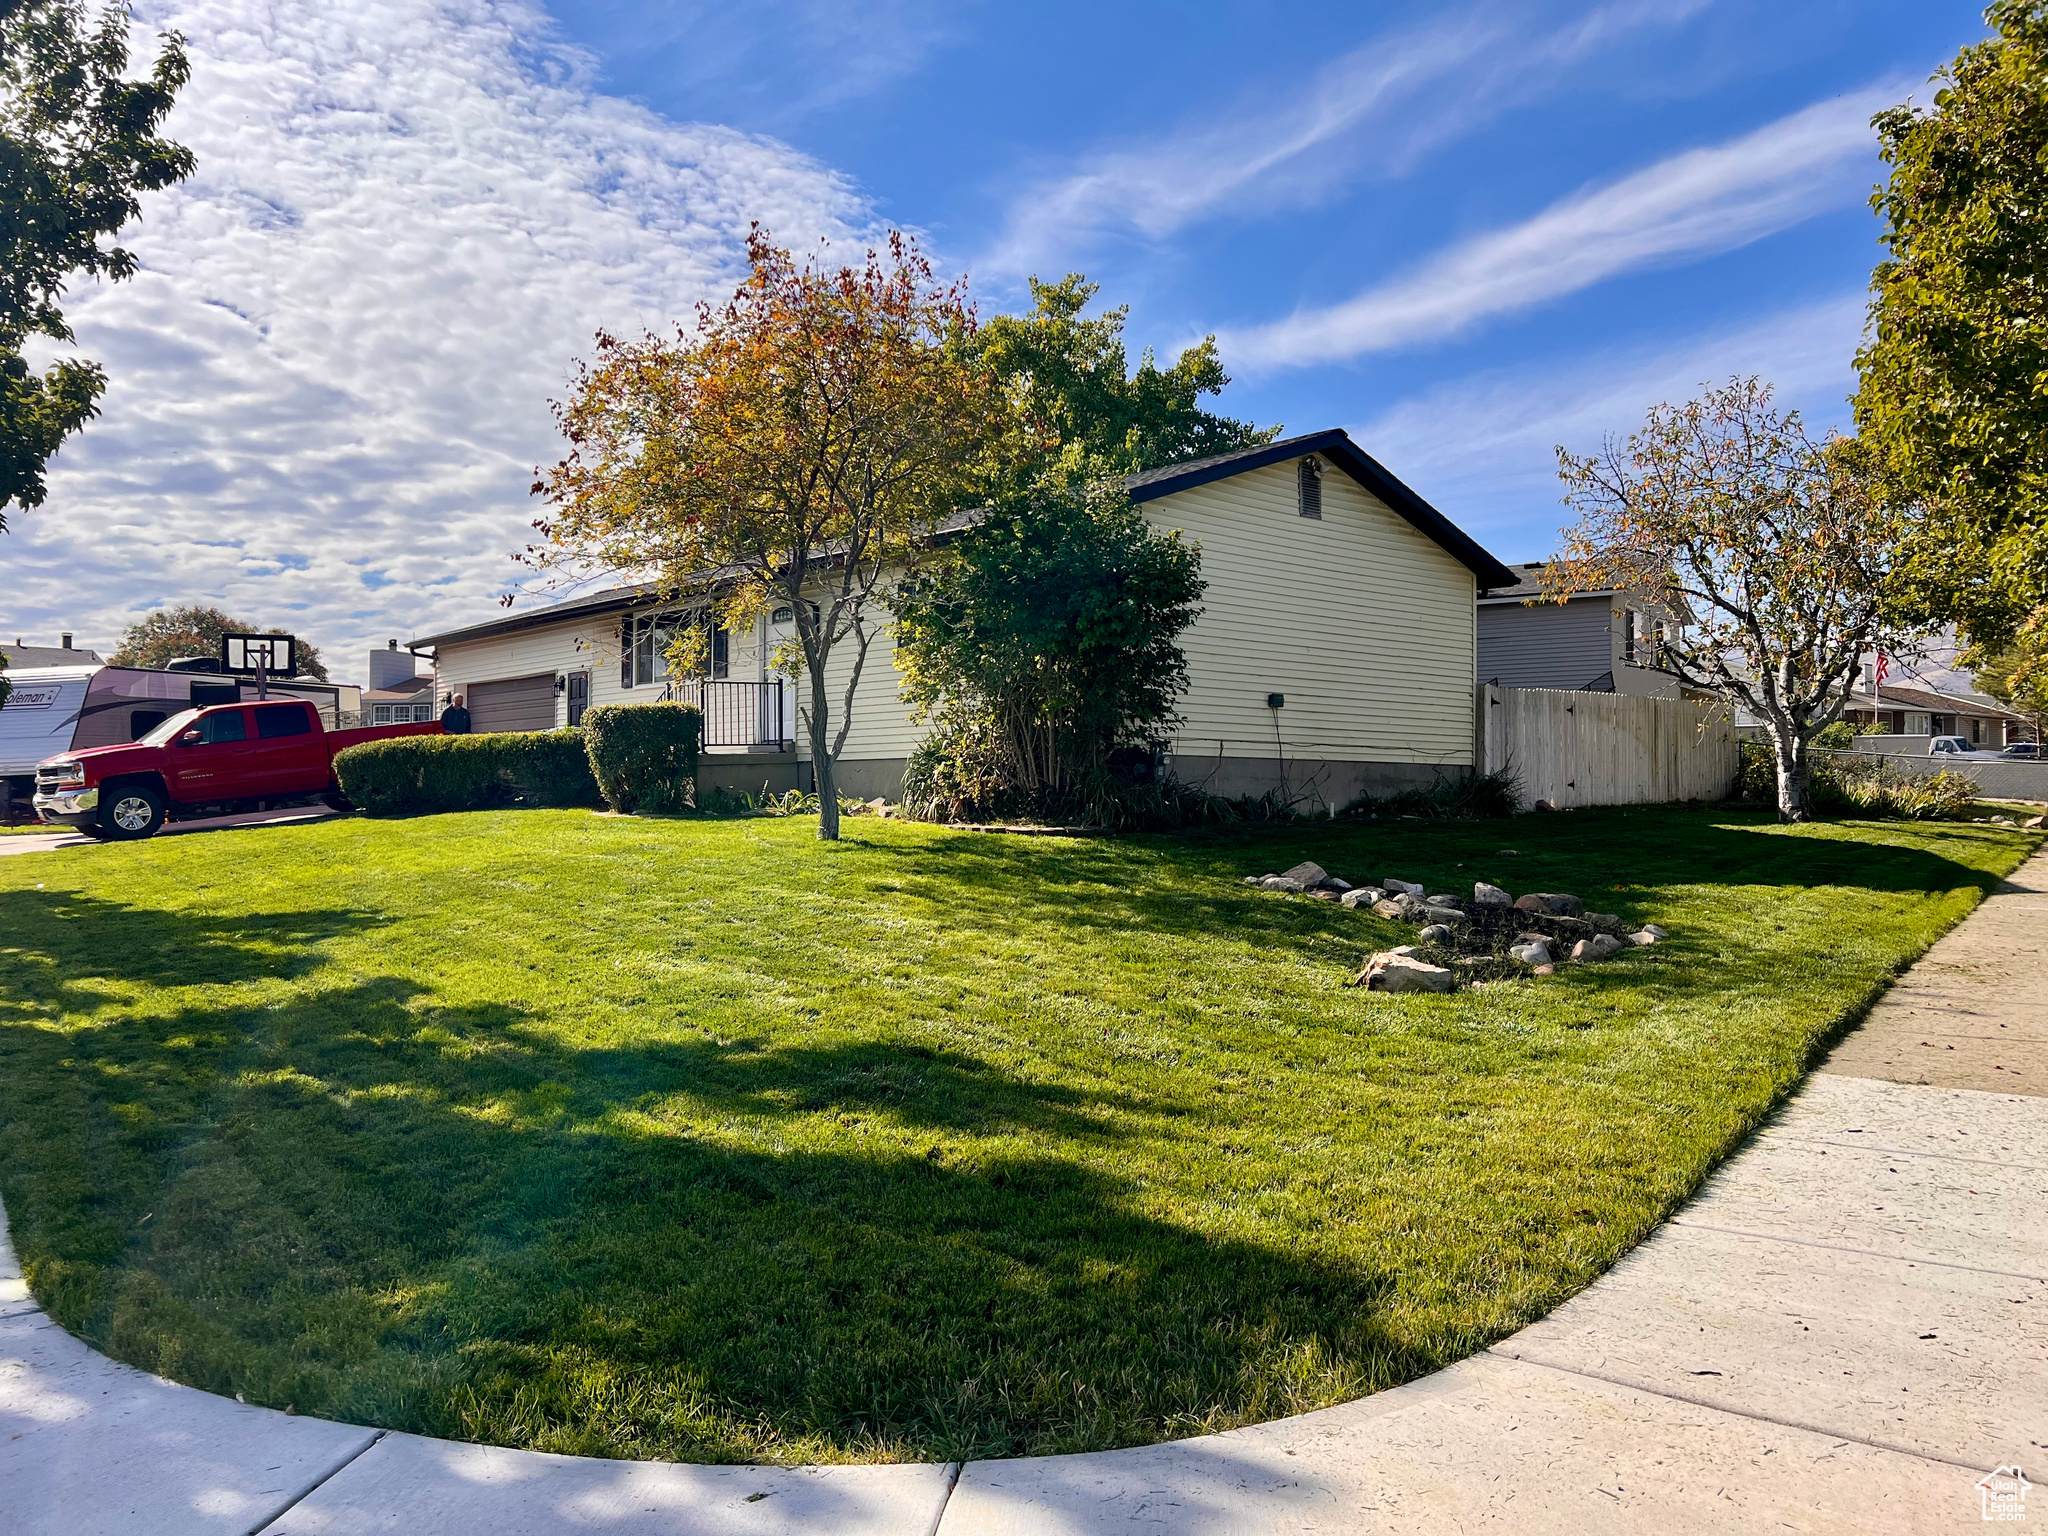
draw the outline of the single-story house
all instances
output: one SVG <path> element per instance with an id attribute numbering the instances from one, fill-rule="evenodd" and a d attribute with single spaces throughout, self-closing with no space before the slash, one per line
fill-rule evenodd
<path id="1" fill-rule="evenodd" d="M 1676 698 L 1682 694 L 1677 680 L 1649 668 L 1672 615 L 1614 588 L 1585 591 L 1559 603 L 1543 597 L 1543 577 L 1551 562 L 1537 561 L 1511 566 L 1516 581 L 1484 590 L 1478 598 L 1479 681 L 1505 687 L 1620 693 L 1625 695 Z"/>
<path id="2" fill-rule="evenodd" d="M 1361 793 L 1424 785 L 1473 764 L 1478 592 L 1521 580 L 1336 429 L 1128 477 L 1126 489 L 1151 522 L 1200 544 L 1204 611 L 1180 638 L 1190 675 L 1168 764 L 1180 778 L 1232 796 L 1281 788 L 1341 805 Z M 769 656 L 792 628 L 787 608 L 767 614 L 748 634 L 714 633 L 706 680 L 670 679 L 662 655 L 670 631 L 699 619 L 642 586 L 619 588 L 418 638 L 411 647 L 435 658 L 438 703 L 464 693 L 476 730 L 543 729 L 573 722 L 588 705 L 652 700 L 671 693 L 703 702 L 715 782 L 750 788 L 806 785 L 808 745 L 796 715 L 797 691 L 769 673 Z M 871 646 L 836 775 L 843 793 L 897 796 L 906 759 L 922 734 L 902 700 L 886 632 Z M 836 647 L 827 681 L 835 711 L 840 708 L 853 647 Z"/>
<path id="3" fill-rule="evenodd" d="M 1860 729 L 1877 728 L 1886 734 L 1918 737 L 1963 736 L 1974 746 L 1991 750 L 2031 738 L 2024 717 L 1988 699 L 1955 696 L 1923 688 L 1877 683 L 1867 677 L 1866 686 L 1852 695 L 1843 717 Z"/>

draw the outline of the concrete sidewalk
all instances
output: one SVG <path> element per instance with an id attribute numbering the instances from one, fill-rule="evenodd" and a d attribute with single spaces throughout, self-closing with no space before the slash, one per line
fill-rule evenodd
<path id="1" fill-rule="evenodd" d="M 1410 1385 L 1320 1413 L 1172 1444 L 1090 1455 L 934 1466 L 778 1470 L 591 1461 L 425 1440 L 250 1409 L 112 1364 L 55 1327 L 31 1304 L 0 1242 L 0 1528 L 26 1536 L 112 1532 L 452 1536 L 897 1532 L 910 1536 L 1092 1536 L 1096 1533 L 1543 1532 L 1921 1531 L 1981 1521 L 1977 1477 L 2003 1464 L 2048 1471 L 2048 1073 L 2041 1070 L 2048 1003 L 2048 854 L 2039 855 L 1920 961 L 1777 1118 L 1674 1219 L 1578 1298 L 1489 1351 Z"/>

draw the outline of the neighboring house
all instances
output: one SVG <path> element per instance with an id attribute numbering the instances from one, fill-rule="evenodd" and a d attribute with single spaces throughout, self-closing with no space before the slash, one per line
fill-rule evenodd
<path id="1" fill-rule="evenodd" d="M 2017 741 L 2032 739 L 2024 717 L 1987 699 L 1954 696 L 1923 688 L 1877 685 L 1867 675 L 1865 687 L 1852 695 L 1843 717 L 1862 730 L 1874 727 L 1888 735 L 1922 737 L 1963 736 L 1974 746 L 1995 750 Z"/>
<path id="2" fill-rule="evenodd" d="M 1479 681 L 1506 687 L 1622 693 L 1627 695 L 1677 698 L 1682 693 L 1677 680 L 1649 668 L 1671 615 L 1615 589 L 1582 592 L 1561 603 L 1543 598 L 1543 575 L 1551 562 L 1537 561 L 1510 567 L 1517 579 L 1511 584 L 1489 588 L 1478 599 Z"/>
<path id="3" fill-rule="evenodd" d="M 415 674 L 415 658 L 410 652 L 400 651 L 396 639 L 390 639 L 385 650 L 370 652 L 370 687 L 361 692 L 359 707 L 365 727 L 429 721 L 438 718 L 433 674 Z"/>
<path id="4" fill-rule="evenodd" d="M 1180 778 L 1231 796 L 1285 787 L 1342 804 L 1361 793 L 1417 785 L 1472 765 L 1478 591 L 1513 586 L 1519 578 L 1335 429 L 1130 477 L 1125 486 L 1151 522 L 1200 544 L 1204 611 L 1181 637 L 1190 682 L 1167 761 Z M 796 715 L 797 691 L 771 674 L 769 657 L 793 629 L 789 609 L 775 609 L 745 634 L 712 633 L 706 680 L 677 683 L 667 676 L 662 651 L 678 626 L 701 622 L 701 605 L 658 606 L 649 587 L 625 587 L 415 640 L 435 655 L 438 702 L 464 692 L 477 730 L 545 729 L 572 722 L 586 705 L 652 700 L 674 692 L 705 703 L 707 747 L 720 761 L 718 782 L 781 787 L 807 782 L 808 741 Z M 902 700 L 886 632 L 871 645 L 836 774 L 844 793 L 898 795 L 905 760 L 922 735 Z M 854 647 L 836 646 L 826 680 L 838 724 Z"/>
<path id="5" fill-rule="evenodd" d="M 62 634 L 59 647 L 26 645 L 18 638 L 12 645 L 0 646 L 0 655 L 8 669 L 17 670 L 32 668 L 94 666 L 103 665 L 103 659 L 96 651 L 73 648 L 73 636 L 69 632 Z"/>

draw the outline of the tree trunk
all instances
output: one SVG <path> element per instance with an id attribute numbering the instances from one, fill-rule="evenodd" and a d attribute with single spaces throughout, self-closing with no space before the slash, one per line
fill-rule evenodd
<path id="1" fill-rule="evenodd" d="M 1781 823 L 1798 823 L 1810 820 L 1808 797 L 1808 776 L 1810 765 L 1805 742 L 1796 737 L 1780 735 L 1774 738 L 1774 754 L 1776 767 L 1779 817 Z"/>
<path id="2" fill-rule="evenodd" d="M 827 695 L 822 666 L 807 668 L 811 685 L 810 736 L 815 789 L 820 803 L 818 836 L 822 840 L 838 840 L 840 833 L 840 814 L 830 742 Z"/>

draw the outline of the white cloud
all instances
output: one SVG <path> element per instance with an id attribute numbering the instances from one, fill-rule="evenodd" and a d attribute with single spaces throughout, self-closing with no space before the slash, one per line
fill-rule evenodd
<path id="1" fill-rule="evenodd" d="M 1535 559 L 1554 548 L 1557 532 L 1571 517 L 1560 501 L 1555 448 L 1561 444 L 1581 453 L 1596 449 L 1605 434 L 1623 435 L 1641 425 L 1650 406 L 1692 398 L 1705 385 L 1752 373 L 1775 383 L 1781 403 L 1799 407 L 1814 430 L 1847 424 L 1846 398 L 1855 386 L 1853 356 L 1863 325 L 1865 297 L 1852 294 L 1751 320 L 1738 328 L 1686 339 L 1673 345 L 1604 351 L 1575 359 L 1564 367 L 1533 366 L 1482 373 L 1426 390 L 1349 431 L 1361 446 L 1502 559 Z"/>
<path id="2" fill-rule="evenodd" d="M 1247 370 L 1307 366 L 1431 342 L 1458 334 L 1485 319 L 1527 309 L 1633 270 L 1725 252 L 1862 198 L 1869 188 L 1858 167 L 1876 168 L 1870 116 L 1903 95 L 1903 86 L 1886 84 L 1819 103 L 1725 144 L 1679 153 L 1612 184 L 1571 195 L 1519 225 L 1476 237 L 1428 259 L 1419 269 L 1334 306 L 1298 312 L 1286 319 L 1224 334 L 1219 341 L 1233 365 Z"/>
<path id="3" fill-rule="evenodd" d="M 1098 151 L 1079 170 L 1028 190 L 1014 205 L 1001 238 L 976 262 L 977 270 L 1003 278 L 1044 272 L 1105 231 L 1130 231 L 1155 240 L 1226 208 L 1288 206 L 1316 200 L 1354 173 L 1399 174 L 1429 147 L 1472 131 L 1508 109 L 1564 87 L 1569 69 L 1650 26 L 1677 23 L 1705 8 L 1707 0 L 1614 0 L 1557 29 L 1541 33 L 1497 8 L 1464 10 L 1424 28 L 1381 38 L 1315 69 L 1303 86 L 1208 115 L 1169 137 L 1126 148 Z"/>
<path id="4" fill-rule="evenodd" d="M 104 644 L 151 605 L 197 599 L 304 631 L 352 677 L 381 638 L 487 616 L 520 574 L 507 558 L 527 538 L 531 468 L 559 452 L 546 409 L 598 327 L 663 326 L 731 285 L 747 223 L 758 218 L 793 244 L 866 228 L 867 205 L 843 179 L 779 142 L 706 125 L 679 126 L 591 89 L 587 59 L 554 45 L 539 11 L 493 0 L 187 0 L 146 10 L 145 31 L 175 26 L 189 37 L 196 69 L 171 126 L 199 157 L 193 180 L 151 200 L 129 239 L 144 267 L 129 284 L 81 289 L 67 306 L 84 352 L 109 368 L 104 413 L 58 455 L 45 508 L 11 518 L 0 630 L 47 636 L 62 627 Z"/>

